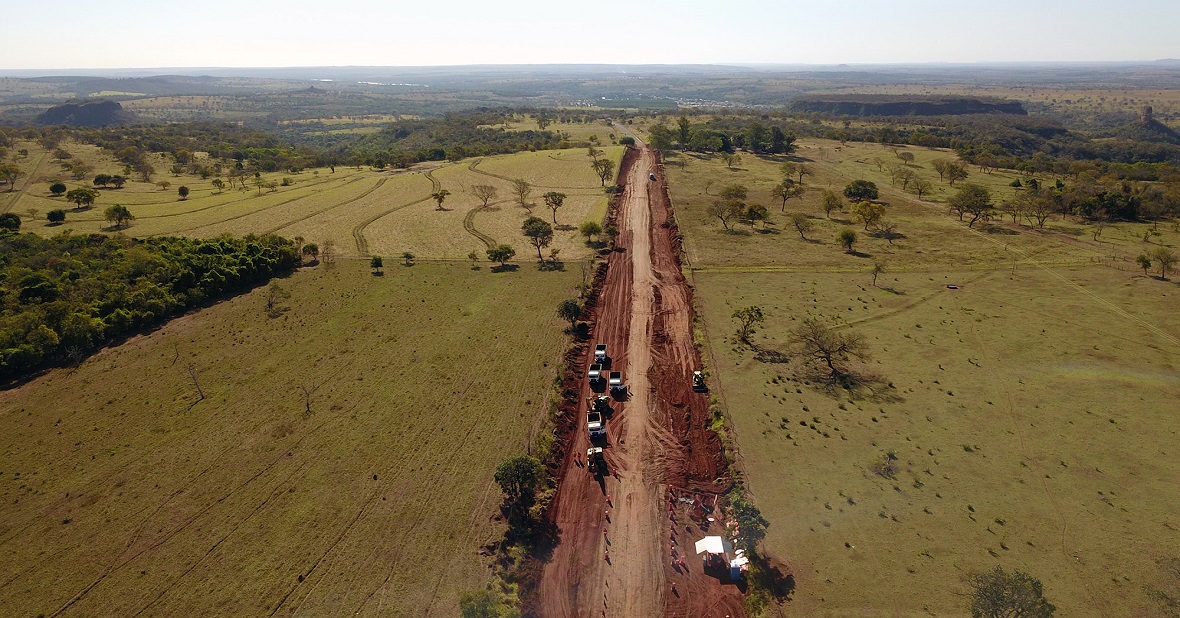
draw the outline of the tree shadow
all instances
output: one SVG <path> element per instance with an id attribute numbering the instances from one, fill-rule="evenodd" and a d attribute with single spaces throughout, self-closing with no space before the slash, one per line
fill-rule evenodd
<path id="1" fill-rule="evenodd" d="M 787 353 L 768 347 L 749 342 L 748 344 L 755 353 L 754 359 L 760 362 L 770 364 L 782 364 L 789 363 L 791 358 Z"/>
<path id="2" fill-rule="evenodd" d="M 884 287 L 879 289 L 881 289 L 889 293 L 896 295 L 903 296 L 907 294 L 905 291 L 901 291 L 893 287 Z"/>
<path id="3" fill-rule="evenodd" d="M 756 231 L 758 234 L 767 235 L 775 235 L 782 234 L 780 230 L 773 228 L 768 228 L 764 227 Z"/>
<path id="4" fill-rule="evenodd" d="M 565 266 L 564 262 L 556 260 L 544 260 L 537 266 L 540 271 L 552 271 L 565 272 Z"/>
<path id="5" fill-rule="evenodd" d="M 750 232 L 745 230 L 741 230 L 733 228 L 727 230 L 723 228 L 722 233 L 730 235 L 739 236 L 750 236 L 753 234 Z"/>
<path id="6" fill-rule="evenodd" d="M 558 231 L 572 231 L 577 229 L 576 227 L 568 224 L 554 224 L 554 229 Z"/>
<path id="7" fill-rule="evenodd" d="M 519 270 L 519 265 L 515 264 L 501 264 L 490 267 L 491 272 L 499 273 L 504 272 L 514 272 Z"/>
<path id="8" fill-rule="evenodd" d="M 981 228 L 981 231 L 988 234 L 1011 235 L 1019 235 L 1020 232 L 1004 226 L 993 224 L 987 224 Z"/>
<path id="9" fill-rule="evenodd" d="M 818 245 L 827 244 L 823 241 L 818 239 L 806 238 L 802 238 L 802 240 L 808 243 Z"/>
<path id="10" fill-rule="evenodd" d="M 850 250 L 845 252 L 855 257 L 862 258 L 869 258 L 873 255 L 866 253 L 856 250 Z"/>
<path id="11" fill-rule="evenodd" d="M 852 225 L 853 223 L 850 219 L 834 218 L 830 218 L 831 221 L 837 223 L 844 225 Z"/>

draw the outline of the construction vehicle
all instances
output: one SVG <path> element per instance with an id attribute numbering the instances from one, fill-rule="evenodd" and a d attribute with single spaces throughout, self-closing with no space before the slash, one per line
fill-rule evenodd
<path id="1" fill-rule="evenodd" d="M 651 181 L 655 181 L 656 179 L 656 177 L 654 173 L 649 173 L 649 178 Z"/>
<path id="2" fill-rule="evenodd" d="M 606 465 L 602 447 L 590 447 L 587 451 L 587 463 L 588 471 L 593 474 L 606 474 Z"/>
<path id="3" fill-rule="evenodd" d="M 692 390 L 695 392 L 707 392 L 708 390 L 704 377 L 701 371 L 693 371 Z"/>
<path id="4" fill-rule="evenodd" d="M 600 364 L 595 363 L 590 365 L 588 372 L 588 378 L 591 383 L 595 383 L 599 382 L 602 378 L 602 368 Z"/>
<path id="5" fill-rule="evenodd" d="M 616 371 L 609 372 L 608 384 L 612 393 L 627 390 L 623 382 L 621 372 Z"/>
<path id="6" fill-rule="evenodd" d="M 602 413 L 594 409 L 587 410 L 587 428 L 590 439 L 600 438 L 605 437 L 606 432 Z"/>
<path id="7" fill-rule="evenodd" d="M 602 413 L 604 415 L 608 414 L 611 410 L 610 403 L 611 398 L 605 394 L 600 396 L 592 396 L 588 398 L 588 402 L 592 410 Z"/>
<path id="8" fill-rule="evenodd" d="M 606 365 L 609 361 L 607 354 L 607 348 L 606 344 L 599 344 L 595 346 L 593 359 L 595 364 Z"/>

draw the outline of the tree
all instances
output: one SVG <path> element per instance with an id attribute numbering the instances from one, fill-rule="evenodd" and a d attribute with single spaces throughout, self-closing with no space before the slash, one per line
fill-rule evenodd
<path id="1" fill-rule="evenodd" d="M 736 166 L 740 164 L 742 159 L 740 155 L 735 153 L 724 153 L 723 158 L 726 163 L 727 168 L 732 169 Z"/>
<path id="2" fill-rule="evenodd" d="M 760 153 L 764 151 L 766 147 L 768 135 L 768 130 L 766 126 L 758 121 L 754 121 L 747 126 L 745 137 L 745 143 L 746 149 L 754 153 Z"/>
<path id="3" fill-rule="evenodd" d="M 781 183 L 775 186 L 772 190 L 772 197 L 781 200 L 782 204 L 781 212 L 785 212 L 785 206 L 787 201 L 792 198 L 800 197 L 805 193 L 803 187 L 788 179 L 784 179 Z"/>
<path id="4" fill-rule="evenodd" d="M 1042 583 L 1035 578 L 1020 571 L 1014 571 L 1010 574 L 1006 573 L 1002 567 L 997 566 L 990 571 L 970 575 L 969 580 L 972 587 L 970 610 L 973 618 L 1051 618 L 1057 608 L 1044 598 Z"/>
<path id="5" fill-rule="evenodd" d="M 5 164 L 0 166 L 0 178 L 4 179 L 9 185 L 8 191 L 10 192 L 14 191 L 16 181 L 27 174 L 19 167 L 13 164 Z"/>
<path id="6" fill-rule="evenodd" d="M 830 219 L 830 213 L 835 210 L 843 210 L 845 203 L 842 197 L 834 191 L 829 189 L 824 189 L 822 193 L 821 206 L 824 211 L 826 216 Z"/>
<path id="7" fill-rule="evenodd" d="M 960 222 L 965 214 L 970 214 L 969 228 L 978 220 L 989 216 L 993 209 L 991 202 L 990 193 L 985 187 L 972 182 L 961 187 L 948 201 L 948 206 L 959 214 Z"/>
<path id="8" fill-rule="evenodd" d="M 152 175 L 155 173 L 155 168 L 145 160 L 138 163 L 133 168 L 141 177 L 144 182 L 151 182 Z"/>
<path id="9" fill-rule="evenodd" d="M 847 253 L 853 253 L 853 247 L 857 240 L 857 235 L 852 229 L 846 228 L 838 234 L 838 242 L 845 247 Z"/>
<path id="10" fill-rule="evenodd" d="M 944 173 L 950 185 L 954 185 L 955 181 L 959 180 L 963 180 L 967 178 L 969 174 L 966 168 L 963 164 L 956 162 L 948 162 Z"/>
<path id="11" fill-rule="evenodd" d="M 380 256 L 373 256 L 370 261 L 370 266 L 373 271 L 373 274 L 376 275 L 381 273 L 383 266 L 383 258 Z"/>
<path id="12" fill-rule="evenodd" d="M 319 256 L 319 248 L 317 244 L 313 243 L 308 243 L 302 247 L 302 254 L 311 258 L 312 261 L 317 261 Z"/>
<path id="13" fill-rule="evenodd" d="M 795 150 L 794 143 L 796 139 L 795 135 L 783 132 L 781 128 L 777 126 L 771 126 L 771 139 L 770 152 L 777 154 L 789 154 Z"/>
<path id="14" fill-rule="evenodd" d="M 502 267 L 515 256 L 515 250 L 510 246 L 506 244 L 499 244 L 486 250 L 487 258 L 491 261 L 498 262 Z"/>
<path id="15" fill-rule="evenodd" d="M 933 187 L 932 183 L 924 178 L 916 177 L 910 181 L 910 186 L 912 186 L 914 191 L 917 195 L 918 199 L 921 200 L 923 196 L 931 191 Z"/>
<path id="16" fill-rule="evenodd" d="M 559 317 L 570 322 L 570 329 L 573 330 L 576 325 L 577 320 L 582 317 L 582 309 L 577 300 L 569 299 L 560 302 L 557 309 L 557 313 Z"/>
<path id="17" fill-rule="evenodd" d="M 512 179 L 513 190 L 517 197 L 518 203 L 531 213 L 531 206 L 525 202 L 531 193 L 532 187 L 529 182 L 521 178 Z"/>
<path id="18" fill-rule="evenodd" d="M 21 218 L 13 212 L 0 214 L 0 230 L 13 233 L 18 232 L 20 229 L 22 222 Z"/>
<path id="19" fill-rule="evenodd" d="M 854 200 L 876 200 L 879 194 L 877 186 L 871 181 L 861 179 L 855 180 L 847 185 L 843 191 L 843 194 L 846 198 Z"/>
<path id="20" fill-rule="evenodd" d="M 897 153 L 897 157 L 902 160 L 903 164 L 908 166 L 914 162 L 915 156 L 913 153 L 906 151 L 900 151 Z"/>
<path id="21" fill-rule="evenodd" d="M 552 226 L 548 223 L 536 217 L 528 217 L 522 224 L 522 232 L 532 246 L 537 249 L 539 261 L 543 262 L 544 260 L 541 249 L 548 246 L 552 241 L 554 232 Z"/>
<path id="22" fill-rule="evenodd" d="M 190 192 L 189 187 L 181 185 L 183 186 L 178 187 L 178 193 L 180 200 L 186 200 Z"/>
<path id="23" fill-rule="evenodd" d="M 212 181 L 212 186 L 216 189 L 218 193 L 221 193 L 224 189 L 226 183 L 220 178 L 217 178 Z"/>
<path id="24" fill-rule="evenodd" d="M 863 222 L 865 231 L 871 226 L 875 226 L 881 219 L 885 213 L 885 207 L 879 203 L 867 201 L 860 201 L 852 206 L 851 211 L 854 217 Z"/>
<path id="25" fill-rule="evenodd" d="M 1144 270 L 1145 277 L 1148 273 L 1148 271 L 1152 264 L 1150 258 L 1145 254 L 1140 254 L 1136 259 L 1137 264 Z"/>
<path id="26" fill-rule="evenodd" d="M 115 229 L 123 228 L 128 223 L 135 218 L 126 207 L 117 204 L 107 208 L 104 212 L 104 217 L 108 222 L 112 223 Z"/>
<path id="27" fill-rule="evenodd" d="M 322 261 L 326 267 L 334 264 L 336 253 L 335 245 L 334 241 L 329 239 L 324 241 L 322 244 L 322 248 L 320 254 Z"/>
<path id="28" fill-rule="evenodd" d="M 1017 223 L 1019 218 L 1023 215 L 1023 207 L 1019 201 L 1003 201 L 998 207 L 998 209 L 1001 213 L 1009 215 L 1012 219 L 1012 223 Z"/>
<path id="29" fill-rule="evenodd" d="M 500 486 L 510 503 L 519 503 L 522 498 L 532 497 L 540 483 L 544 478 L 544 467 L 538 459 L 527 455 L 519 455 L 502 461 L 498 466 L 494 475 L 494 479 Z"/>
<path id="30" fill-rule="evenodd" d="M 871 271 L 872 279 L 872 285 L 876 288 L 878 276 L 883 273 L 888 272 L 885 263 L 877 260 L 874 260 Z"/>
<path id="31" fill-rule="evenodd" d="M 446 189 L 441 189 L 431 194 L 431 198 L 435 200 L 437 204 L 437 208 L 436 209 L 440 211 L 444 210 L 443 203 L 449 194 L 450 196 L 450 191 Z"/>
<path id="32" fill-rule="evenodd" d="M 686 149 L 690 141 L 692 133 L 690 122 L 687 117 L 682 115 L 678 118 L 677 123 L 679 135 L 679 142 L 682 149 Z"/>
<path id="33" fill-rule="evenodd" d="M 116 189 L 120 189 L 126 184 L 127 180 L 126 176 L 120 175 L 112 175 L 110 181 L 110 182 Z"/>
<path id="34" fill-rule="evenodd" d="M 284 310 L 281 306 L 283 300 L 290 298 L 291 293 L 280 285 L 278 281 L 272 281 L 268 287 L 267 298 L 265 306 L 267 314 L 271 317 L 279 317 Z"/>
<path id="35" fill-rule="evenodd" d="M 76 204 L 77 208 L 81 209 L 84 205 L 87 207 L 92 206 L 99 195 L 99 191 L 89 188 L 77 188 L 66 193 L 66 199 Z"/>
<path id="36" fill-rule="evenodd" d="M 796 177 L 796 180 L 799 185 L 803 185 L 803 177 L 813 175 L 813 171 L 810 166 L 801 163 L 795 166 L 794 173 Z"/>
<path id="37" fill-rule="evenodd" d="M 62 209 L 56 209 L 48 211 L 47 216 L 47 220 L 52 224 L 57 224 L 65 221 L 66 217 L 66 212 Z"/>
<path id="38" fill-rule="evenodd" d="M 587 237 L 587 243 L 592 242 L 593 237 L 604 233 L 602 225 L 595 221 L 584 221 L 578 228 L 579 233 Z"/>
<path id="39" fill-rule="evenodd" d="M 733 218 L 739 216 L 742 212 L 744 208 L 744 203 L 738 200 L 730 199 L 717 199 L 708 207 L 707 212 L 710 216 L 717 217 L 721 222 L 725 230 L 730 230 L 729 223 Z"/>
<path id="40" fill-rule="evenodd" d="M 940 158 L 932 161 L 931 164 L 934 169 L 939 176 L 941 181 L 945 181 L 945 177 L 950 161 L 944 158 Z"/>
<path id="41" fill-rule="evenodd" d="M 614 164 L 613 160 L 607 159 L 600 159 L 590 163 L 593 169 L 600 179 L 603 187 L 607 181 L 613 177 L 614 169 Z"/>
<path id="42" fill-rule="evenodd" d="M 674 134 L 667 126 L 661 123 L 658 123 L 651 126 L 648 130 L 648 143 L 652 148 L 664 153 L 672 149 L 674 142 Z"/>
<path id="43" fill-rule="evenodd" d="M 722 188 L 720 192 L 720 197 L 727 200 L 739 200 L 744 201 L 748 196 L 748 189 L 745 185 L 739 184 L 731 184 Z"/>
<path id="44" fill-rule="evenodd" d="M 856 333 L 840 331 L 814 316 L 807 316 L 791 333 L 791 342 L 797 352 L 809 362 L 822 363 L 827 371 L 827 377 L 834 382 L 843 382 L 849 374 L 848 362 L 854 358 L 863 361 L 869 359 L 863 337 Z"/>
<path id="45" fill-rule="evenodd" d="M 767 528 L 770 524 L 762 515 L 757 507 L 744 498 L 740 492 L 735 491 L 732 495 L 730 502 L 733 518 L 737 522 L 739 531 L 736 540 L 739 545 L 749 555 L 754 554 L 758 543 L 765 538 Z"/>
<path id="46" fill-rule="evenodd" d="M 162 180 L 155 183 L 156 186 L 158 186 L 160 190 L 167 190 L 171 185 L 170 181 Z"/>
<path id="47" fill-rule="evenodd" d="M 898 225 L 894 222 L 888 221 L 881 221 L 877 226 L 881 233 L 892 246 L 894 240 L 899 236 L 897 229 Z"/>
<path id="48" fill-rule="evenodd" d="M 55 197 L 63 195 L 67 190 L 67 186 L 63 183 L 57 182 L 50 185 L 50 191 Z"/>
<path id="49" fill-rule="evenodd" d="M 92 183 L 95 187 L 100 186 L 104 188 L 111 183 L 112 176 L 108 174 L 98 174 L 93 178 Z"/>
<path id="50" fill-rule="evenodd" d="M 1168 274 L 1176 263 L 1177 257 L 1172 250 L 1164 247 L 1158 247 L 1152 252 L 1151 257 L 1154 262 L 1159 266 L 1161 279 L 1167 279 Z"/>
<path id="51" fill-rule="evenodd" d="M 466 256 L 472 263 L 472 270 L 478 269 L 477 263 L 479 259 L 479 255 L 477 251 L 473 250 Z"/>
<path id="52" fill-rule="evenodd" d="M 460 618 L 500 618 L 504 615 L 502 612 L 503 604 L 494 592 L 488 589 L 483 589 L 478 591 L 461 593 L 459 598 Z"/>
<path id="53" fill-rule="evenodd" d="M 733 312 L 732 316 L 738 323 L 738 327 L 737 334 L 740 340 L 747 343 L 749 342 L 749 336 L 755 332 L 757 325 L 763 323 L 765 319 L 761 306 L 747 306 L 738 309 Z"/>
<path id="54" fill-rule="evenodd" d="M 562 207 L 567 194 L 552 191 L 544 193 L 543 198 L 545 203 L 551 210 L 553 214 L 553 224 L 556 225 L 558 224 L 556 217 L 557 210 Z"/>
<path id="55" fill-rule="evenodd" d="M 482 202 L 482 207 L 487 209 L 489 202 L 497 197 L 498 191 L 496 187 L 491 185 L 474 185 L 471 189 L 473 195 Z"/>
<path id="56" fill-rule="evenodd" d="M 791 222 L 800 235 L 802 240 L 806 240 L 805 234 L 814 227 L 813 223 L 810 218 L 801 213 L 794 213 L 791 217 Z"/>
<path id="57" fill-rule="evenodd" d="M 413 265 L 416 256 L 412 252 L 406 251 L 401 254 L 404 265 L 408 267 Z"/>
<path id="58" fill-rule="evenodd" d="M 1049 191 L 1028 191 L 1018 196 L 1017 200 L 1020 210 L 1031 224 L 1035 219 L 1038 229 L 1042 229 L 1054 210 L 1056 205 L 1055 199 Z"/>

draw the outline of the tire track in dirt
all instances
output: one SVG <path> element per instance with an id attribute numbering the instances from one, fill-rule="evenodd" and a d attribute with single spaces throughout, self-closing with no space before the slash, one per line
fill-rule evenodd
<path id="1" fill-rule="evenodd" d="M 465 217 L 463 225 L 466 231 L 470 234 L 474 236 L 486 245 L 490 249 L 494 247 L 496 243 L 495 239 L 479 231 L 474 227 L 473 222 L 475 215 L 486 208 L 481 205 L 470 210 Z"/>
<path id="2" fill-rule="evenodd" d="M 377 183 L 359 195 L 325 208 L 316 211 L 312 213 L 274 228 L 264 231 L 263 234 L 270 234 L 277 233 L 278 231 L 319 215 L 325 212 L 348 205 L 366 197 L 383 186 L 389 177 L 384 177 L 379 179 Z"/>
<path id="3" fill-rule="evenodd" d="M 369 248 L 367 240 L 364 235 L 364 229 L 381 218 L 400 210 L 432 199 L 429 195 L 414 201 L 379 212 L 367 218 L 352 228 L 352 234 L 357 249 L 358 255 L 365 257 L 369 255 Z M 432 184 L 432 193 L 437 193 L 441 188 L 441 184 L 433 175 L 431 170 L 427 170 L 422 173 Z"/>
<path id="4" fill-rule="evenodd" d="M 473 172 L 478 174 L 503 180 L 510 183 L 514 182 L 517 179 L 479 169 L 477 166 L 485 160 L 481 157 L 474 160 L 468 165 L 468 169 Z M 534 188 L 545 189 L 563 189 L 569 191 L 584 191 L 587 189 L 583 186 L 569 186 L 541 185 L 537 184 L 535 185 L 529 185 Z M 621 172 L 618 178 L 622 178 Z"/>
<path id="5" fill-rule="evenodd" d="M 9 199 L 3 209 L 0 209 L 0 213 L 7 213 L 26 193 L 39 173 L 47 158 L 49 158 L 49 152 L 45 150 L 34 166 L 32 171 L 25 176 L 25 183 L 19 191 L 13 191 L 5 192 Z M 13 186 L 16 186 L 14 181 Z"/>

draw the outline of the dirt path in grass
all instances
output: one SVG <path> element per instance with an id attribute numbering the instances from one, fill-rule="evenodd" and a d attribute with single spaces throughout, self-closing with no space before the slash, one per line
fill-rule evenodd
<path id="1" fill-rule="evenodd" d="M 619 175 L 626 187 L 615 221 L 620 231 L 595 308 L 594 343 L 606 343 L 614 371 L 621 371 L 629 390 L 626 399 L 612 402 L 613 413 L 608 416 L 605 449 L 608 474 L 600 481 L 587 471 L 585 459 L 590 442 L 584 426 L 585 402 L 594 392 L 583 376 L 578 379 L 576 406 L 565 406 L 563 441 L 565 453 L 552 512 L 560 540 L 544 568 L 539 589 L 537 613 L 545 617 L 588 616 L 741 616 L 741 596 L 736 587 L 704 574 L 696 557 L 680 551 L 702 536 L 699 524 L 671 514 L 669 496 L 706 496 L 726 489 L 728 475 L 717 436 L 709 428 L 708 397 L 690 389 L 691 375 L 699 360 L 692 342 L 692 296 L 679 268 L 679 235 L 671 219 L 670 205 L 655 153 L 645 147 L 626 156 Z M 686 570 L 672 567 L 673 556 L 684 557 Z"/>

